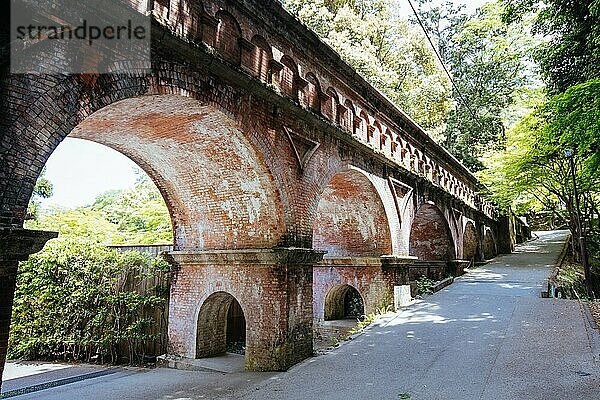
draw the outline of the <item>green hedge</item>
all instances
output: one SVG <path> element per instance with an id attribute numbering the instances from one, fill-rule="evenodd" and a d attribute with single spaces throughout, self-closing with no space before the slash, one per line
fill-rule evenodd
<path id="1" fill-rule="evenodd" d="M 157 320 L 157 308 L 164 310 L 168 296 L 168 277 L 170 266 L 166 261 L 139 253 L 120 253 L 99 244 L 66 238 L 51 240 L 41 252 L 31 256 L 29 261 L 20 263 L 13 312 L 8 357 L 14 359 L 64 359 L 115 363 L 122 362 L 143 363 L 148 341 L 158 340 L 160 333 L 156 328 Z M 144 291 L 135 290 L 135 284 L 153 277 L 160 277 L 163 283 Z"/>

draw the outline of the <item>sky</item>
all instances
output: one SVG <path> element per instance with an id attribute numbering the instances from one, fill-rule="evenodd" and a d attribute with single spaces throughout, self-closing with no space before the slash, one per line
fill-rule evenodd
<path id="1" fill-rule="evenodd" d="M 112 189 L 125 189 L 134 185 L 137 179 L 136 170 L 140 170 L 136 164 L 128 158 L 120 153 L 105 146 L 85 140 L 66 137 L 50 157 L 46 164 L 46 177 L 53 185 L 53 196 L 42 201 L 42 207 L 56 206 L 71 208 L 87 205 L 92 203 L 98 195 Z"/>
<path id="2" fill-rule="evenodd" d="M 57 148 L 50 157 L 46 165 L 46 177 L 53 183 L 53 197 L 41 200 L 42 207 L 46 208 L 56 206 L 67 208 L 74 208 L 91 204 L 97 196 L 109 190 L 129 188 L 135 184 L 139 170 L 135 163 L 120 153 L 102 145 L 89 141 L 67 137 Z M 486 2 L 486 0 L 455 1 L 455 3 L 463 3 L 467 6 L 466 11 L 471 12 Z M 401 13 L 413 15 L 409 5 L 406 0 L 396 0 Z M 417 1 L 413 0 L 413 4 L 417 5 Z"/>

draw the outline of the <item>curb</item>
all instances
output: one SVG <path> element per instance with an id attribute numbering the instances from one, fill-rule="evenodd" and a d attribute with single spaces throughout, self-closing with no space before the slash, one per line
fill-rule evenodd
<path id="1" fill-rule="evenodd" d="M 89 373 L 71 377 L 56 380 L 23 388 L 8 391 L 0 394 L 0 399 L 3 399 L 18 396 L 56 387 L 65 385 L 85 380 L 113 374 L 124 370 L 121 368 L 111 368 L 106 370 Z"/>

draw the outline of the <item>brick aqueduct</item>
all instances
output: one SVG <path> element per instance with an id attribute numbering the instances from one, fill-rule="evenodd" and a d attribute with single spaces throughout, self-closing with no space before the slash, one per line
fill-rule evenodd
<path id="1" fill-rule="evenodd" d="M 497 218 L 493 208 L 477 194 L 479 183 L 474 176 L 342 60 L 339 56 L 276 2 L 259 0 L 132 0 L 139 12 L 152 12 L 152 72 L 147 74 L 67 75 L 11 75 L 3 64 L 0 139 L 0 263 L 1 267 L 0 356 L 4 365 L 17 263 L 39 250 L 53 234 L 22 229 L 27 206 L 36 180 L 50 154 L 68 134 L 112 147 L 132 159 L 151 176 L 163 195 L 172 217 L 175 250 L 170 254 L 177 269 L 171 291 L 169 327 L 169 353 L 193 359 L 225 351 L 226 317 L 234 298 L 239 303 L 246 319 L 246 368 L 252 370 L 282 370 L 313 354 L 313 325 L 343 313 L 344 296 L 351 286 L 360 293 L 367 313 L 389 300 L 395 285 L 405 284 L 421 273 L 439 275 L 459 273 L 464 261 L 478 261 L 511 249 L 510 220 Z"/>

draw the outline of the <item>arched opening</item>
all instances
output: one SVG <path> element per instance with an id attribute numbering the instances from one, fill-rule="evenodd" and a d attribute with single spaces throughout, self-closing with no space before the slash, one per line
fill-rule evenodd
<path id="1" fill-rule="evenodd" d="M 497 255 L 496 245 L 492 232 L 488 227 L 485 231 L 484 235 L 483 248 L 483 252 L 485 260 L 489 260 L 495 257 L 496 253 Z"/>
<path id="2" fill-rule="evenodd" d="M 361 295 L 355 288 L 344 283 L 343 285 L 339 285 L 331 289 L 326 296 L 325 304 L 324 317 L 325 321 L 348 319 L 357 319 L 364 316 L 364 303 Z"/>
<path id="3" fill-rule="evenodd" d="M 321 89 L 318 79 L 314 74 L 309 72 L 305 77 L 307 84 L 303 91 L 303 96 L 305 105 L 314 112 L 320 114 L 321 112 L 321 99 L 323 95 Z"/>
<path id="4" fill-rule="evenodd" d="M 313 226 L 313 249 L 328 251 L 325 257 L 355 256 L 379 256 L 385 254 L 391 254 L 392 248 L 390 230 L 385 210 L 380 196 L 376 189 L 366 175 L 354 169 L 350 169 L 337 173 L 325 188 L 318 203 Z"/>
<path id="5" fill-rule="evenodd" d="M 339 103 L 339 98 L 334 88 L 330 87 L 326 90 L 327 98 L 325 109 L 325 114 L 333 124 L 340 124 L 340 120 L 338 111 Z"/>
<path id="6" fill-rule="evenodd" d="M 71 136 L 96 142 L 112 148 L 126 155 L 151 176 L 163 194 L 173 219 L 175 248 L 199 250 L 273 247 L 278 243 L 284 231 L 281 207 L 271 176 L 253 147 L 225 114 L 194 99 L 176 95 L 150 95 L 121 100 L 93 113 L 74 129 Z"/>
<path id="7" fill-rule="evenodd" d="M 221 355 L 227 352 L 231 352 L 239 354 L 244 354 L 245 350 L 246 330 L 246 323 L 243 310 L 239 302 L 231 294 L 224 292 L 217 292 L 210 295 L 203 303 L 198 314 L 196 342 L 196 358 L 201 358 Z"/>
<path id="8" fill-rule="evenodd" d="M 362 109 L 359 116 L 359 123 L 356 132 L 357 136 L 360 140 L 370 142 L 370 126 L 369 117 L 367 113 Z"/>
<path id="9" fill-rule="evenodd" d="M 262 82 L 266 83 L 270 83 L 270 63 L 272 59 L 272 51 L 271 47 L 265 39 L 260 36 L 256 35 L 250 40 L 255 46 L 253 54 L 252 64 L 252 68 L 254 73 Z"/>
<path id="10" fill-rule="evenodd" d="M 279 77 L 278 84 L 280 89 L 283 94 L 297 101 L 298 95 L 298 91 L 297 82 L 299 75 L 297 66 L 295 62 L 290 56 L 284 55 L 281 59 L 281 63 L 283 67 L 279 73 Z"/>
<path id="11" fill-rule="evenodd" d="M 478 243 L 477 232 L 472 222 L 467 222 L 464 230 L 463 237 L 463 259 L 470 261 L 475 261 L 477 254 L 477 247 Z"/>
<path id="12" fill-rule="evenodd" d="M 344 115 L 342 126 L 351 134 L 354 135 L 356 130 L 356 111 L 353 104 L 351 100 L 347 99 L 344 103 L 345 108 L 346 106 L 346 111 Z"/>
<path id="13" fill-rule="evenodd" d="M 239 40 L 242 36 L 241 29 L 236 19 L 232 15 L 225 11 L 222 10 L 217 12 L 215 16 L 219 21 L 217 28 L 216 41 L 216 48 L 223 56 L 223 57 L 232 62 L 239 65 L 241 58 L 241 49 L 239 44 Z"/>
<path id="14" fill-rule="evenodd" d="M 409 249 L 410 255 L 416 256 L 419 260 L 436 261 L 447 261 L 455 258 L 455 251 L 452 236 L 447 221 L 437 206 L 426 203 L 419 208 L 414 217 L 411 227 L 409 242 Z"/>
<path id="15" fill-rule="evenodd" d="M 270 174 L 254 146 L 234 122 L 221 111 L 192 98 L 176 95 L 145 95 L 117 101 L 89 115 L 72 130 L 70 136 L 104 145 L 124 154 L 147 173 L 159 189 L 167 205 L 172 220 L 175 249 L 194 251 L 225 249 L 271 248 L 279 244 L 285 231 L 280 202 Z M 183 298 L 190 299 L 189 287 L 185 287 L 186 274 L 193 275 L 194 269 L 181 267 L 171 286 L 171 303 L 169 325 L 175 320 L 174 326 L 178 327 L 183 323 L 193 326 L 196 322 L 193 307 L 178 306 Z M 239 308 L 234 305 L 227 309 L 226 317 L 229 328 L 225 335 L 231 345 L 245 340 L 245 322 Z M 51 140 L 47 139 L 44 150 L 51 154 L 64 133 L 56 129 Z M 183 339 L 193 356 L 195 333 L 193 329 L 187 329 Z M 40 173 L 35 164 L 31 165 L 31 174 Z M 50 123 L 54 125 L 58 119 L 52 118 Z M 172 293 L 182 293 L 179 299 Z M 177 284 L 184 285 L 175 291 Z"/>

